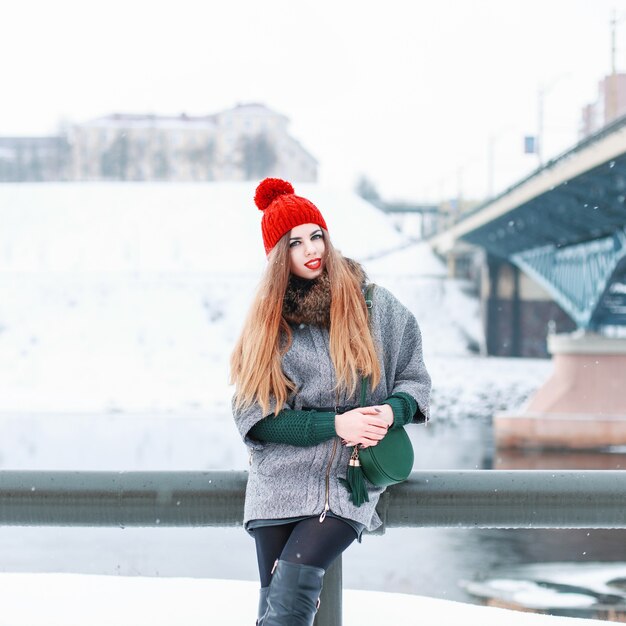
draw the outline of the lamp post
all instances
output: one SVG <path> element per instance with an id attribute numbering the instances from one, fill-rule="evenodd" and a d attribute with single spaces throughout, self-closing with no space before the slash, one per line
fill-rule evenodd
<path id="1" fill-rule="evenodd" d="M 611 73 L 608 79 L 608 96 L 605 109 L 604 120 L 605 124 L 610 122 L 617 117 L 618 111 L 617 82 L 616 51 L 616 35 L 617 25 L 626 20 L 626 15 L 617 16 L 615 9 L 613 9 L 610 22 L 611 38 Z"/>
<path id="2" fill-rule="evenodd" d="M 488 174 L 487 197 L 492 199 L 494 188 L 494 160 L 495 134 L 491 133 L 488 139 L 488 152 L 487 156 Z"/>
<path id="3" fill-rule="evenodd" d="M 491 199 L 494 195 L 495 179 L 495 147 L 496 143 L 504 133 L 508 132 L 511 128 L 511 125 L 501 128 L 495 132 L 491 132 L 488 137 L 487 156 L 487 197 Z"/>
<path id="4" fill-rule="evenodd" d="M 561 79 L 567 75 L 561 74 L 552 80 L 550 83 L 546 84 L 541 83 L 538 89 L 538 109 L 537 130 L 536 151 L 539 166 L 543 165 L 543 145 L 544 123 L 545 98 Z"/>

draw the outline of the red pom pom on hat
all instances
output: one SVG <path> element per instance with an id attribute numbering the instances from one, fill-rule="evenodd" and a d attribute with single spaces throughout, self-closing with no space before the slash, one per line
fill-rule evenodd
<path id="1" fill-rule="evenodd" d="M 287 181 L 276 178 L 265 178 L 257 187 L 254 199 L 256 205 L 261 211 L 265 211 L 272 202 L 278 197 L 282 195 L 295 193 L 292 185 Z"/>
<path id="2" fill-rule="evenodd" d="M 261 224 L 264 246 L 267 255 L 280 239 L 293 228 L 300 225 L 309 223 L 316 224 L 324 229 L 328 230 L 326 223 L 322 215 L 315 205 L 307 199 L 296 195 L 293 186 L 287 181 L 275 178 L 266 178 L 257 187 L 254 199 L 256 205 L 263 213 Z"/>

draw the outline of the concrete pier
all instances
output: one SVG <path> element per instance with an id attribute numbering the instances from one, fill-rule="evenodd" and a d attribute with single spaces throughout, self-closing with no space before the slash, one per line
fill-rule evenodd
<path id="1" fill-rule="evenodd" d="M 496 414 L 494 420 L 496 445 L 501 448 L 544 448 L 595 449 L 626 445 L 626 339 L 605 337 L 597 334 L 576 332 L 572 334 L 553 335 L 548 338 L 548 348 L 553 357 L 554 368 L 552 376 L 534 395 L 521 411 Z"/>

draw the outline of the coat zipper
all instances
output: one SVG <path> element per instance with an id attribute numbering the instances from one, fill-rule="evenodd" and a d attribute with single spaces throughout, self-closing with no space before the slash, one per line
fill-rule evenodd
<path id="1" fill-rule="evenodd" d="M 325 480 L 325 503 L 324 508 L 319 518 L 320 524 L 324 521 L 329 510 L 329 489 L 330 473 L 336 452 L 337 447 L 338 437 L 334 438 L 333 446 L 329 462 L 327 468 Z M 339 392 L 335 384 L 335 414 L 337 414 L 339 403 Z"/>
<path id="2" fill-rule="evenodd" d="M 324 509 L 320 515 L 319 522 L 322 523 L 326 517 L 327 513 L 329 509 L 329 483 L 330 473 L 332 465 L 336 451 L 338 438 L 334 438 L 333 447 L 331 454 L 330 460 L 327 468 L 325 482 L 325 504 Z"/>

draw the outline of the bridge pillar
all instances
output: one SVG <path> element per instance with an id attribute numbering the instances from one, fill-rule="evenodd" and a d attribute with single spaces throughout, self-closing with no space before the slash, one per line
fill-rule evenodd
<path id="1" fill-rule="evenodd" d="M 623 390 L 626 379 L 626 339 L 606 337 L 592 333 L 583 334 L 578 331 L 572 334 L 550 335 L 548 343 L 549 350 L 553 355 L 554 370 L 550 378 L 534 395 L 521 412 L 497 414 L 494 418 L 495 439 L 498 447 L 516 447 L 594 449 L 626 445 L 626 394 Z"/>
<path id="2" fill-rule="evenodd" d="M 483 316 L 487 355 L 494 356 L 529 357 L 548 357 L 546 340 L 550 327 L 557 332 L 567 332 L 575 329 L 576 325 L 547 292 L 524 274 L 518 267 L 499 257 L 487 255 L 481 281 L 481 297 L 484 312 Z"/>

